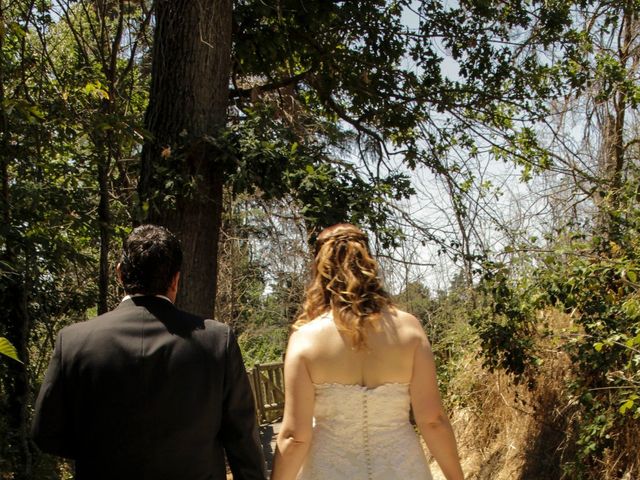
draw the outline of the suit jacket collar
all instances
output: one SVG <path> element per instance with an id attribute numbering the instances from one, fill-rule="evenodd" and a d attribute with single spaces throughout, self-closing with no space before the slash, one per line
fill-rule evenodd
<path id="1" fill-rule="evenodd" d="M 176 308 L 172 302 L 167 297 L 152 295 L 136 295 L 132 296 L 126 295 L 116 308 L 116 310 L 127 308 L 132 308 L 136 306 L 153 307 L 164 309 L 175 310 Z"/>
<path id="2" fill-rule="evenodd" d="M 161 297 L 148 295 L 131 297 L 122 301 L 115 310 L 122 311 L 132 310 L 138 307 L 142 307 L 152 316 L 164 324 L 170 333 L 185 337 L 189 336 L 196 330 L 200 330 L 204 329 L 204 319 L 187 313 L 180 310 L 176 307 L 167 299 Z"/>

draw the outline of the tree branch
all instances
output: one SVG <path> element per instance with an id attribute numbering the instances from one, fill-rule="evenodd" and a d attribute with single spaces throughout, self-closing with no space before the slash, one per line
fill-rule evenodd
<path id="1" fill-rule="evenodd" d="M 273 91 L 297 83 L 305 78 L 310 71 L 305 71 L 291 77 L 270 83 L 249 88 L 235 88 L 230 90 L 229 94 L 230 98 L 250 98 L 253 92 L 262 92 Z"/>

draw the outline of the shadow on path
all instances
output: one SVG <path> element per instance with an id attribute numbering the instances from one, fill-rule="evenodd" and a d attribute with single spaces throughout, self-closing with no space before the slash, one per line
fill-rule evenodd
<path id="1" fill-rule="evenodd" d="M 274 424 L 261 425 L 259 428 L 260 439 L 268 471 L 270 472 L 272 467 L 273 459 L 275 452 L 277 435 L 279 431 L 281 423 L 272 423 Z"/>

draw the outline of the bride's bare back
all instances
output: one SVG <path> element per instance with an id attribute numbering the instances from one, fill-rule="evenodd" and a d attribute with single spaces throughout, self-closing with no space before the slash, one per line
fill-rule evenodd
<path id="1" fill-rule="evenodd" d="M 296 333 L 297 341 L 303 343 L 302 349 L 311 380 L 315 384 L 329 383 L 350 384 L 358 384 L 371 388 L 388 383 L 411 383 L 415 350 L 424 339 L 424 333 L 418 320 L 410 314 L 394 308 L 388 308 L 383 311 L 376 328 L 369 326 L 366 331 L 367 348 L 355 349 L 351 347 L 349 337 L 338 330 L 330 312 L 304 325 Z"/>

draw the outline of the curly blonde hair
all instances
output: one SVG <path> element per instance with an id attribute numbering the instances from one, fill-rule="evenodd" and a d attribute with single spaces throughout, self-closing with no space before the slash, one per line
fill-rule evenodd
<path id="1" fill-rule="evenodd" d="M 358 228 L 353 225 L 344 223 L 329 227 L 321 232 L 316 242 L 316 252 L 312 270 L 312 279 L 306 291 L 302 311 L 293 325 L 294 330 L 323 314 L 331 311 L 337 327 L 350 338 L 353 348 L 358 349 L 366 348 L 366 326 L 377 327 L 383 308 L 393 306 L 389 296 L 383 288 L 378 273 L 378 264 L 369 251 L 367 236 Z"/>

